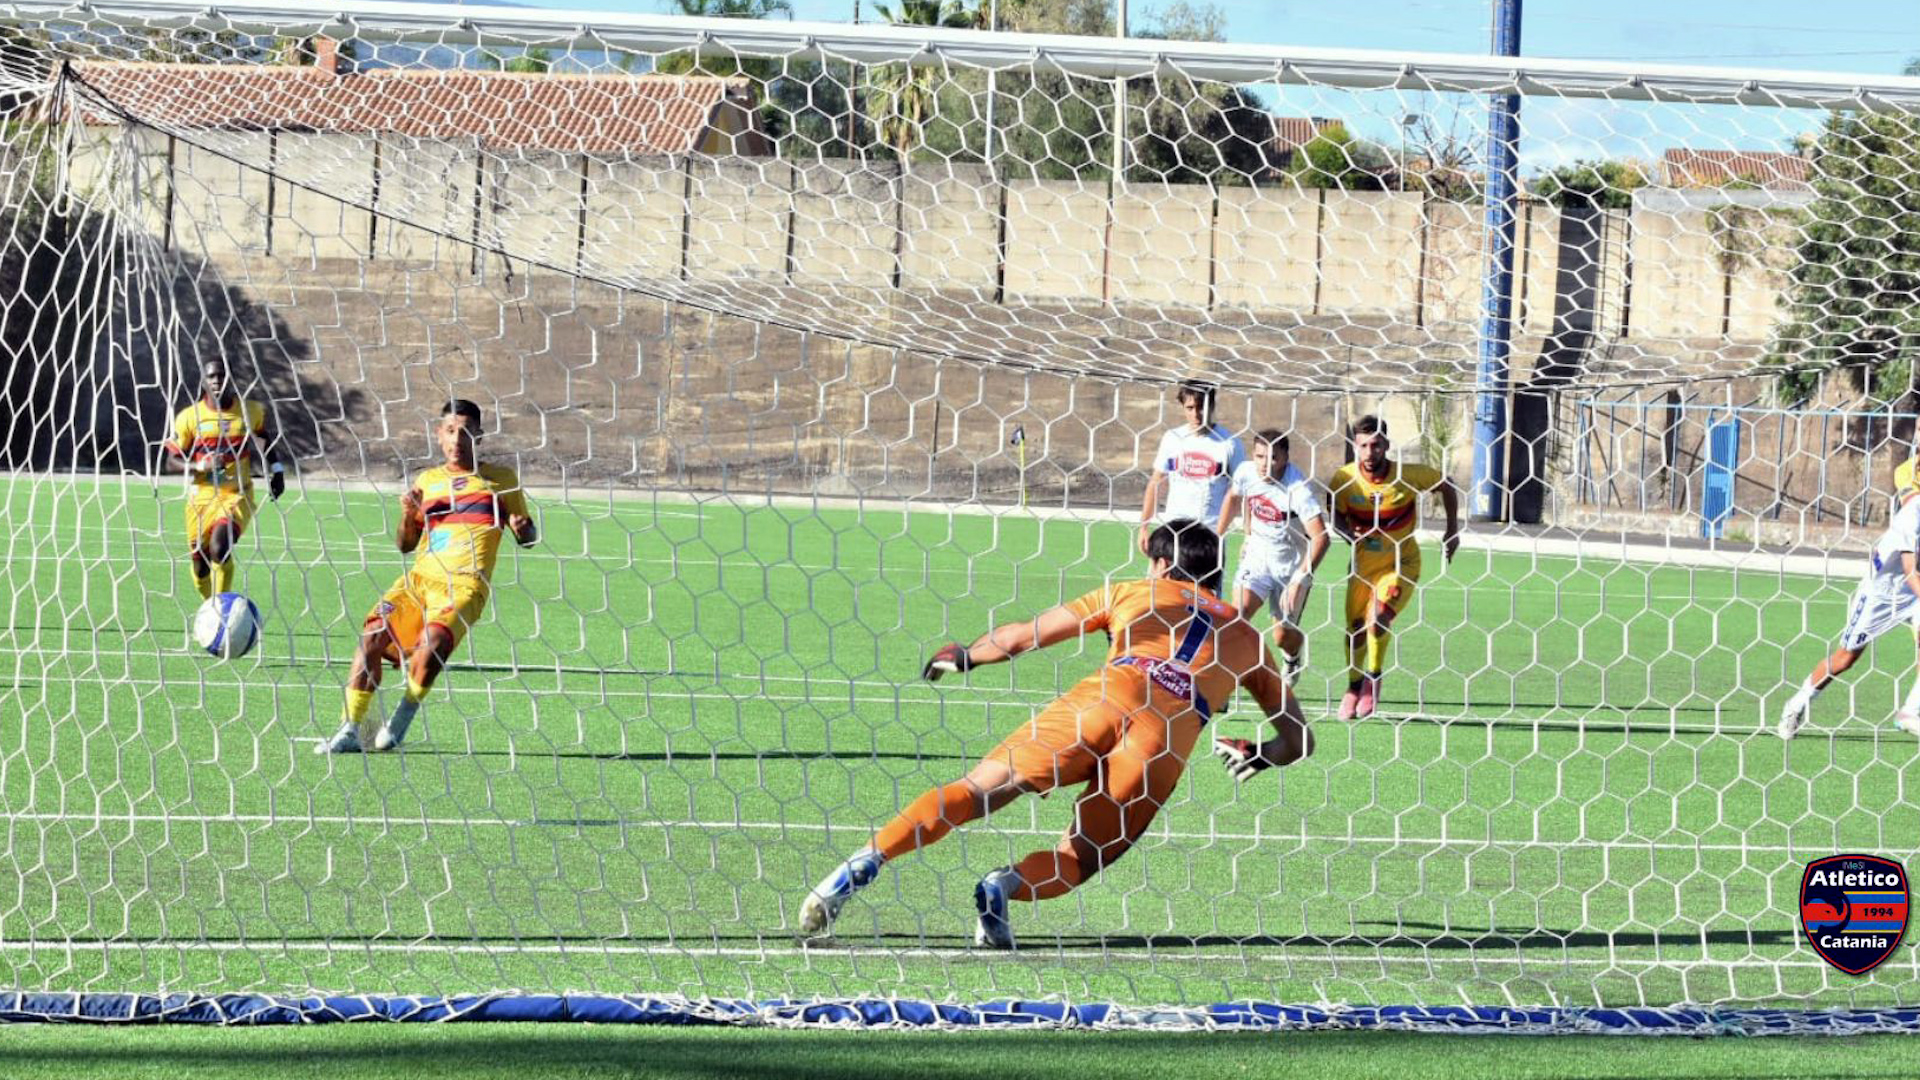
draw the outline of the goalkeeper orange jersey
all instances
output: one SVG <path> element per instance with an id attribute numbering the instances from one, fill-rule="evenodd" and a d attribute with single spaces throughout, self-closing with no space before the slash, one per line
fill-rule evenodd
<path id="1" fill-rule="evenodd" d="M 1239 616 L 1238 610 L 1196 584 L 1165 578 L 1111 584 L 1069 602 L 1065 607 L 1080 619 L 1082 634 L 1104 629 L 1110 637 L 1109 665 L 1140 668 L 1154 686 L 1191 701 L 1204 718 L 1223 707 L 1237 687 L 1244 686 L 1265 705 L 1277 709 L 1285 699 L 1285 685 L 1266 650 L 1259 631 Z"/>
<path id="2" fill-rule="evenodd" d="M 251 488 L 253 440 L 266 432 L 266 409 L 260 404 L 236 397 L 232 407 L 213 406 L 200 399 L 176 414 L 169 446 L 189 462 L 203 464 L 207 468 L 191 473 L 193 483 L 233 491 L 243 491 Z"/>
<path id="3" fill-rule="evenodd" d="M 524 494 L 514 470 L 501 466 L 481 463 L 473 472 L 457 472 L 442 466 L 422 471 L 414 484 L 413 495 L 420 503 L 425 520 L 425 531 L 412 573 L 440 581 L 464 577 L 488 581 L 494 567 L 503 532 L 512 516 L 529 514 Z"/>

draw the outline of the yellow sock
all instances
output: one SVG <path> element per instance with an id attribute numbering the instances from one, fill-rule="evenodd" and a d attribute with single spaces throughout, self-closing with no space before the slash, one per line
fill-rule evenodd
<path id="1" fill-rule="evenodd" d="M 203 599 L 210 599 L 214 594 L 212 584 L 212 577 L 196 573 L 192 575 L 195 588 Z"/>
<path id="2" fill-rule="evenodd" d="M 420 703 L 429 692 L 429 688 L 414 681 L 410 675 L 405 695 L 406 699 L 415 704 Z"/>
<path id="3" fill-rule="evenodd" d="M 1356 630 L 1349 633 L 1347 640 L 1349 665 L 1349 684 L 1357 684 L 1363 677 L 1363 660 L 1366 650 L 1363 630 Z"/>
<path id="4" fill-rule="evenodd" d="M 1364 671 L 1370 677 L 1379 677 L 1383 670 L 1390 632 L 1383 628 L 1367 635 L 1365 643 Z"/>
<path id="5" fill-rule="evenodd" d="M 213 593 L 223 593 L 231 591 L 231 587 L 235 574 L 235 559 L 231 555 L 226 561 L 213 563 L 211 567 L 211 587 Z"/>
<path id="6" fill-rule="evenodd" d="M 350 688 L 345 691 L 345 707 L 342 721 L 362 725 L 375 699 L 375 692 L 370 690 L 359 690 Z"/>

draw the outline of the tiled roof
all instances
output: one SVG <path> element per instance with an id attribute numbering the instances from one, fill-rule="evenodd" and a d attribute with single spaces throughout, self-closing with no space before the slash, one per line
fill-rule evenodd
<path id="1" fill-rule="evenodd" d="M 1715 187 L 1741 182 L 1776 191 L 1810 191 L 1811 161 L 1793 154 L 1769 151 L 1742 151 L 1678 149 L 1668 149 L 1663 156 L 1663 177 L 1668 187 Z"/>
<path id="2" fill-rule="evenodd" d="M 1282 151 L 1291 151 L 1311 141 L 1320 131 L 1336 122 L 1325 118 L 1313 117 L 1274 117 L 1273 122 L 1273 148 Z"/>
<path id="3" fill-rule="evenodd" d="M 671 154 L 696 150 L 722 108 L 739 109 L 740 130 L 751 128 L 753 93 L 745 80 L 690 76 L 514 73 L 493 71 L 380 69 L 337 75 L 315 67 L 108 62 L 75 64 L 76 76 L 130 116 L 163 128 L 273 129 L 339 133 L 389 132 L 435 139 L 472 138 L 491 148 L 591 153 Z M 95 110 L 90 122 L 118 122 L 110 111 Z M 757 152 L 740 145 L 735 152 Z"/>

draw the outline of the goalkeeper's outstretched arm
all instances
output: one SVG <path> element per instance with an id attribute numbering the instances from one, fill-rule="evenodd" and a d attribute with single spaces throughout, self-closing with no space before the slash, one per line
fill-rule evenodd
<path id="1" fill-rule="evenodd" d="M 1084 623 L 1081 617 L 1064 606 L 1057 606 L 1042 613 L 1032 620 L 1010 623 L 993 628 L 969 645 L 952 644 L 942 648 L 929 659 L 923 670 L 923 677 L 937 681 L 943 674 L 964 672 L 974 667 L 1005 662 L 1022 653 L 1082 635 Z"/>
<path id="2" fill-rule="evenodd" d="M 1233 776 L 1244 780 L 1265 769 L 1290 765 L 1311 755 L 1315 746 L 1298 700 L 1263 650 L 1261 668 L 1242 683 L 1261 706 L 1275 734 L 1261 743 L 1235 738 L 1216 738 L 1213 750 L 1224 762 Z"/>

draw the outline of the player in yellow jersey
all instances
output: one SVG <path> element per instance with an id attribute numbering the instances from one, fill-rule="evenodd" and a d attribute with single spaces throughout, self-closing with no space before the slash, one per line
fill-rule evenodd
<path id="1" fill-rule="evenodd" d="M 269 496 L 276 500 L 285 492 L 285 470 L 264 405 L 244 399 L 233 389 L 225 362 L 217 357 L 202 361 L 202 397 L 176 414 L 166 448 L 184 467 L 191 485 L 185 512 L 186 535 L 195 587 L 203 599 L 231 590 L 235 574 L 234 549 L 254 514 L 253 459 L 257 453 L 269 466 Z"/>
<path id="2" fill-rule="evenodd" d="M 922 670 L 927 679 L 1006 661 L 1033 649 L 1104 630 L 1112 642 L 1107 663 L 1005 738 L 963 777 L 924 792 L 807 895 L 800 909 L 799 930 L 807 939 L 826 936 L 844 904 L 891 859 L 928 846 L 964 822 L 995 812 L 1025 793 L 1045 794 L 1057 787 L 1086 784 L 1076 804 L 1076 822 L 1057 846 L 987 874 L 975 887 L 976 943 L 997 948 L 1014 947 L 1006 910 L 1010 900 L 1036 901 L 1065 894 L 1118 859 L 1136 842 L 1178 785 L 1193 747 L 1211 717 L 1242 686 L 1252 694 L 1277 731 L 1265 743 L 1222 739 L 1214 747 L 1236 777 L 1291 763 L 1312 753 L 1312 741 L 1297 703 L 1254 627 L 1218 597 L 1221 575 L 1219 538 L 1204 524 L 1180 518 L 1157 526 L 1148 535 L 1149 578 L 1106 586 L 1025 621 L 994 628 L 968 646 L 951 644 L 938 650 Z"/>
<path id="3" fill-rule="evenodd" d="M 458 398 L 445 406 L 435 434 L 446 462 L 421 473 L 404 497 L 396 542 L 401 553 L 418 552 L 411 568 L 404 572 L 366 617 L 349 677 L 341 727 L 332 739 L 316 748 L 323 753 L 354 753 L 368 746 L 377 751 L 390 751 L 401 744 L 420 704 L 461 639 L 484 610 L 503 529 L 511 532 L 522 548 L 536 543 L 537 532 L 515 472 L 507 467 L 477 462 L 477 446 L 484 420 L 477 404 Z M 406 670 L 407 690 L 393 714 L 370 740 L 363 735 L 385 662 Z"/>
<path id="4" fill-rule="evenodd" d="M 1442 553 L 1449 562 L 1457 550 L 1460 527 L 1458 491 L 1442 472 L 1429 466 L 1392 461 L 1387 457 L 1390 446 L 1386 424 L 1371 414 L 1355 423 L 1353 441 L 1355 460 L 1339 469 L 1328 486 L 1335 526 L 1354 546 L 1347 586 L 1346 611 L 1350 683 L 1337 715 L 1343 720 L 1370 716 L 1377 706 L 1387 644 L 1393 621 L 1408 605 L 1421 572 L 1421 550 L 1415 537 L 1420 493 L 1433 490 L 1441 496 L 1447 518 Z"/>

